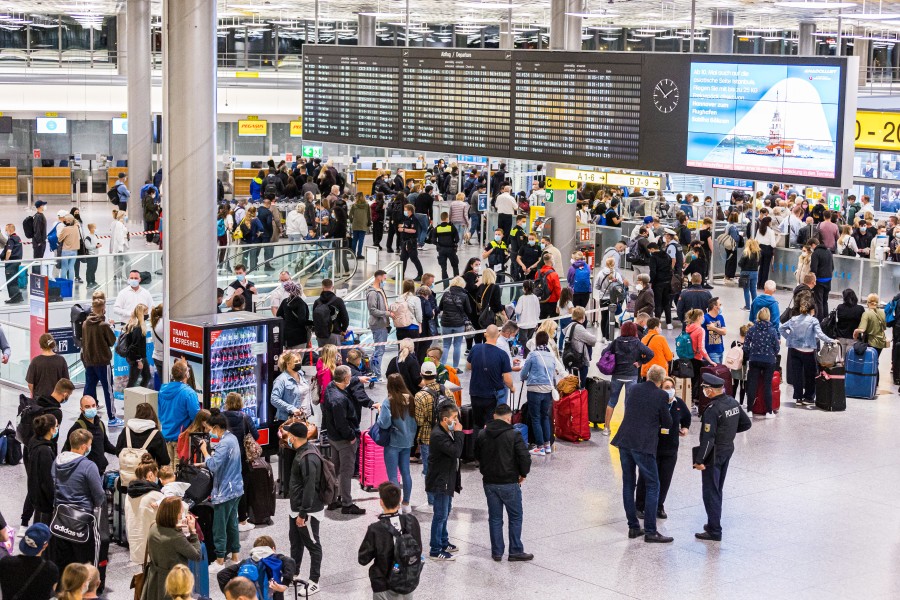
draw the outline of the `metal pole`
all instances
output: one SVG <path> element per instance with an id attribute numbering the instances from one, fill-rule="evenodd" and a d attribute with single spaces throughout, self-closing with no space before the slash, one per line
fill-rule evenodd
<path id="1" fill-rule="evenodd" d="M 405 9 L 405 45 L 407 48 L 410 44 L 410 0 L 406 0 Z"/>
<path id="2" fill-rule="evenodd" d="M 842 10 L 844 9 L 839 9 L 838 12 L 837 30 L 836 47 L 836 56 L 842 56 Z"/>
<path id="3" fill-rule="evenodd" d="M 691 0 L 691 14 L 690 25 L 691 29 L 690 36 L 689 52 L 694 54 L 695 44 L 695 32 L 696 10 L 696 0 Z"/>
<path id="4" fill-rule="evenodd" d="M 319 43 L 319 0 L 315 0 L 315 9 L 314 7 L 315 12 L 314 31 L 314 43 L 317 44 Z"/>

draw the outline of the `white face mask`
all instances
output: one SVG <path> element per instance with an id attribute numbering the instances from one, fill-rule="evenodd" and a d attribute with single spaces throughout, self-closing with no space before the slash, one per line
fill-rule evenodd
<path id="1" fill-rule="evenodd" d="M 644 289 L 644 286 L 641 284 L 636 284 L 635 288 L 639 291 L 640 291 Z"/>
<path id="2" fill-rule="evenodd" d="M 675 390 L 674 388 L 671 388 L 663 390 L 668 394 L 670 402 L 675 398 Z"/>

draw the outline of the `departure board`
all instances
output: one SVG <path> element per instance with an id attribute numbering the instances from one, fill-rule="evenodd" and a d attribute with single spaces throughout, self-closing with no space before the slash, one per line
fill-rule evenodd
<path id="1" fill-rule="evenodd" d="M 457 148 L 464 147 L 478 154 L 496 155 L 508 152 L 512 119 L 511 92 L 510 52 L 456 49 L 417 49 L 404 49 L 401 64 L 401 117 L 400 140 L 404 145 L 423 150 L 456 152 Z"/>
<path id="2" fill-rule="evenodd" d="M 319 46 L 314 53 L 304 53 L 303 123 L 305 138 L 375 146 L 398 147 L 399 101 L 398 79 L 399 75 L 399 55 L 392 49 L 354 48 L 349 53 L 347 48 L 337 47 L 332 48 Z"/>
<path id="3" fill-rule="evenodd" d="M 641 57 L 633 55 L 545 52 L 518 52 L 514 64 L 514 134 L 511 141 L 511 156 L 527 158 L 538 154 L 548 161 L 581 163 L 599 161 L 608 166 L 629 166 L 638 162 L 640 154 Z"/>

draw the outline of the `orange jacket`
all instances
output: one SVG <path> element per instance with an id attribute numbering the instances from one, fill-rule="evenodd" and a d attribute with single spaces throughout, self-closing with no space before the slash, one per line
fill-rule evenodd
<path id="1" fill-rule="evenodd" d="M 668 376 L 669 363 L 674 356 L 666 338 L 657 330 L 650 330 L 641 341 L 645 345 L 653 351 L 654 355 L 650 361 L 642 365 L 640 373 L 642 377 L 646 378 L 648 370 L 654 365 L 658 365 L 662 367 Z"/>

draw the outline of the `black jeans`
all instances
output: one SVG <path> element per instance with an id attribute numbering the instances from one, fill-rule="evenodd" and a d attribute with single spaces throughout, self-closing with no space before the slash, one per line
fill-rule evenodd
<path id="1" fill-rule="evenodd" d="M 653 289 L 655 305 L 654 309 L 655 313 L 655 317 L 659 319 L 665 312 L 665 320 L 667 324 L 671 324 L 672 320 L 671 315 L 671 309 L 672 305 L 671 298 L 671 284 L 669 281 L 653 286 Z"/>
<path id="2" fill-rule="evenodd" d="M 736 250 L 730 252 L 726 251 L 727 256 L 725 264 L 725 278 L 731 279 L 735 277 L 737 268 L 738 249 L 734 249 Z"/>
<path id="3" fill-rule="evenodd" d="M 380 247 L 381 243 L 384 233 L 384 221 L 373 221 L 372 226 L 373 241 L 373 245 Z"/>
<path id="4" fill-rule="evenodd" d="M 442 247 L 437 247 L 437 259 L 441 269 L 441 279 L 449 279 L 447 268 L 448 259 L 452 269 L 454 278 L 459 275 L 459 260 L 455 246 L 450 248 Z"/>
<path id="5" fill-rule="evenodd" d="M 771 264 L 774 254 L 774 247 L 767 245 L 760 245 L 761 252 L 760 263 L 758 269 L 758 276 L 757 289 L 764 289 L 764 285 L 769 277 Z"/>
<path id="6" fill-rule="evenodd" d="M 829 313 L 828 301 L 831 288 L 831 281 L 823 282 L 819 281 L 813 290 L 816 300 L 817 309 L 816 316 L 820 323 Z"/>
<path id="7" fill-rule="evenodd" d="M 320 522 L 313 516 L 307 519 L 304 527 L 299 527 L 294 518 L 289 518 L 289 536 L 291 557 L 295 560 L 298 570 L 302 562 L 304 550 L 308 550 L 311 558 L 309 580 L 315 583 L 319 582 L 323 553 L 319 533 Z"/>
<path id="8" fill-rule="evenodd" d="M 473 428 L 476 432 L 484 427 L 488 421 L 493 420 L 493 412 L 497 405 L 497 400 L 496 395 L 489 397 L 471 397 L 472 413 Z"/>
<path id="9" fill-rule="evenodd" d="M 659 491 L 658 510 L 662 510 L 672 479 L 677 461 L 677 454 L 670 455 L 656 455 L 659 483 L 660 487 Z M 643 511 L 645 506 L 646 486 L 645 478 L 639 473 L 636 489 L 636 494 L 635 503 L 638 510 Z"/>
<path id="10" fill-rule="evenodd" d="M 751 411 L 757 395 L 757 390 L 759 385 L 763 385 L 763 392 L 762 396 L 767 414 L 773 412 L 772 387 L 771 383 L 774 375 L 776 365 L 772 363 L 773 364 L 751 361 L 748 363 L 747 386 L 747 398 L 748 410 Z"/>
<path id="11" fill-rule="evenodd" d="M 18 286 L 18 271 L 21 263 L 12 261 L 4 263 L 4 273 L 8 282 L 7 289 L 10 300 L 17 300 L 22 298 L 21 290 Z"/>
<path id="12" fill-rule="evenodd" d="M 136 361 L 128 360 L 129 368 L 129 374 L 127 387 L 134 387 L 140 375 L 140 387 L 147 387 L 151 377 L 150 367 L 148 359 L 144 358 L 142 361 L 142 367 L 138 368 Z"/>
<path id="13" fill-rule="evenodd" d="M 98 266 L 98 257 L 94 256 L 83 259 L 86 264 L 86 283 L 89 285 L 96 283 L 96 273 Z"/>
<path id="14" fill-rule="evenodd" d="M 793 387 L 793 399 L 800 400 L 812 401 L 815 397 L 815 380 L 817 373 L 817 366 L 815 352 L 803 352 L 790 348 L 788 351 L 788 369 L 791 374 L 791 379 Z"/>
<path id="15" fill-rule="evenodd" d="M 400 258 L 402 262 L 404 278 L 409 278 L 406 273 L 407 261 L 410 259 L 417 270 L 417 275 L 415 279 L 420 279 L 423 273 L 423 269 L 420 261 L 418 257 L 418 252 L 416 239 L 414 238 L 400 242 L 401 246 Z M 390 237 L 388 242 L 390 245 Z"/>
<path id="16" fill-rule="evenodd" d="M 396 225 L 392 222 L 387 228 L 388 235 L 387 236 L 387 251 L 391 252 L 394 251 L 394 239 L 396 235 L 398 237 L 397 244 L 399 249 L 400 242 L 399 238 L 399 234 L 396 230 Z"/>

